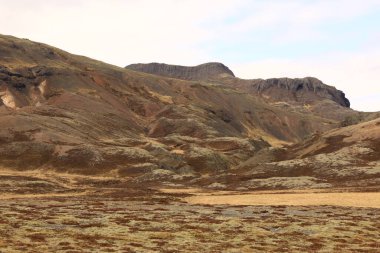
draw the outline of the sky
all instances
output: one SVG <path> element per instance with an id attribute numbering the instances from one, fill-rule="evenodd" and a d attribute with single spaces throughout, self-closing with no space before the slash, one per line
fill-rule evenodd
<path id="1" fill-rule="evenodd" d="M 380 0 L 206 0 L 36 0 L 0 0 L 0 33 L 42 42 L 76 54 L 83 55 L 122 67 L 132 63 L 158 62 L 191 66 L 207 62 L 221 62 L 228 66 L 238 77 L 250 79 L 260 78 L 313 76 L 345 92 L 351 103 L 353 109 L 365 111 L 380 111 Z"/>

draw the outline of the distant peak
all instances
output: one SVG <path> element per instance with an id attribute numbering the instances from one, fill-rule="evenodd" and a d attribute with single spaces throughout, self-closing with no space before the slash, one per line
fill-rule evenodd
<path id="1" fill-rule="evenodd" d="M 139 63 L 126 66 L 127 69 L 163 76 L 187 80 L 202 80 L 215 79 L 227 77 L 235 77 L 234 73 L 226 66 L 224 64 L 216 62 L 210 62 L 194 66 L 187 66 L 173 65 L 161 63 L 151 63 L 145 64 Z"/>

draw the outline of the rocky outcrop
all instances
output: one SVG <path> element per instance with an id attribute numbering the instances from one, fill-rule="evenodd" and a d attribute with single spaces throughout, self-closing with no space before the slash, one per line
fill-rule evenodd
<path id="1" fill-rule="evenodd" d="M 158 75 L 168 77 L 181 79 L 186 80 L 203 80 L 219 78 L 226 77 L 234 77 L 234 73 L 226 66 L 221 63 L 212 62 L 190 67 L 186 66 L 172 65 L 160 63 L 138 64 L 132 64 L 125 67 L 128 69 Z"/>
<path id="2" fill-rule="evenodd" d="M 328 99 L 334 101 L 340 105 L 344 107 L 350 107 L 350 103 L 343 92 L 335 88 L 335 87 L 324 84 L 324 83 L 316 78 L 310 77 L 304 78 L 297 78 L 293 79 L 289 78 L 275 78 L 263 80 L 252 80 L 252 89 L 258 93 L 268 96 L 275 100 L 289 100 L 287 101 L 295 100 L 296 102 L 311 103 L 319 99 Z"/>

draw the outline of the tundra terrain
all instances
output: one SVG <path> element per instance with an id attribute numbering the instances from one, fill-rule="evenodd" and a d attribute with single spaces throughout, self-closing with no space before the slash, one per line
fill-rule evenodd
<path id="1" fill-rule="evenodd" d="M 69 53 L 45 44 L 0 34 L 0 219 L 0 252 L 259 252 L 380 252 L 380 113 L 360 112 L 352 109 L 344 93 L 314 77 L 241 80 L 223 63 L 207 63 L 192 67 L 154 63 L 129 65 L 123 68 Z"/>

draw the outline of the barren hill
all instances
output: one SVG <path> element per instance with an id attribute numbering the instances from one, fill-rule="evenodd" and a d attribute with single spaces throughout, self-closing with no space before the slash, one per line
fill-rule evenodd
<path id="1" fill-rule="evenodd" d="M 304 141 L 286 148 L 275 149 L 275 148 L 264 149 L 246 161 L 235 167 L 234 172 L 229 178 L 229 183 L 253 189 L 264 188 L 264 189 L 313 188 L 350 187 L 365 188 L 372 187 L 378 191 L 380 183 L 380 118 L 359 124 L 331 130 L 323 134 L 316 134 Z M 232 175 L 237 175 L 241 180 Z"/>
<path id="2" fill-rule="evenodd" d="M 271 104 L 277 107 L 281 107 L 286 110 L 294 110 L 303 113 L 312 113 L 323 117 L 341 121 L 350 116 L 355 115 L 358 117 L 365 117 L 365 115 L 360 115 L 349 108 L 350 104 L 344 93 L 332 86 L 327 85 L 316 78 L 310 77 L 292 79 L 288 78 L 254 79 L 247 80 L 236 78 L 230 70 L 224 65 L 220 63 L 209 63 L 191 67 L 152 63 L 147 64 L 133 64 L 126 67 L 128 69 L 168 77 L 187 80 L 202 80 L 210 83 L 227 86 L 259 97 Z"/>
<path id="3" fill-rule="evenodd" d="M 273 100 L 297 101 L 298 102 L 309 103 L 322 98 L 325 98 L 333 101 L 344 107 L 349 107 L 350 103 L 343 92 L 338 90 L 331 86 L 326 85 L 316 78 L 309 77 L 305 78 L 298 78 L 294 79 L 288 78 L 255 79 L 249 80 L 243 80 L 236 77 L 230 69 L 221 63 L 207 63 L 192 67 L 154 63 L 147 64 L 132 64 L 125 67 L 128 69 L 162 76 L 188 80 L 201 80 L 218 82 L 242 89 L 248 92 L 256 93 L 268 96 Z"/>
<path id="4" fill-rule="evenodd" d="M 212 182 L 253 157 L 262 150 L 302 141 L 316 133 L 321 133 L 338 127 L 346 117 L 352 117 L 354 121 L 366 120 L 374 115 L 357 112 L 348 108 L 349 104 L 343 93 L 315 79 L 291 79 L 245 80 L 236 78 L 226 66 L 216 63 L 205 64 L 190 69 L 185 67 L 172 67 L 168 65 L 151 65 L 151 73 L 163 72 L 162 76 L 139 72 L 141 65 L 134 65 L 134 70 L 121 68 L 84 57 L 71 54 L 47 45 L 9 36 L 0 36 L 0 166 L 21 170 L 32 169 L 43 169 L 84 174 L 101 174 L 129 178 L 131 183 L 152 182 L 173 182 L 185 184 L 201 184 L 205 178 Z"/>

